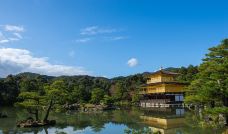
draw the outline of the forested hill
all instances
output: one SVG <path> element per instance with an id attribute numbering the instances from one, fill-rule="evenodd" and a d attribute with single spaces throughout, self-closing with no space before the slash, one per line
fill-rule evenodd
<path id="1" fill-rule="evenodd" d="M 29 91 L 42 92 L 45 84 L 50 84 L 58 80 L 64 81 L 67 86 L 67 90 L 72 96 L 72 100 L 69 100 L 69 103 L 85 102 L 89 102 L 91 98 L 91 92 L 95 89 L 100 89 L 107 95 L 114 98 L 119 101 L 130 101 L 134 100 L 134 96 L 138 93 L 137 92 L 138 87 L 146 82 L 145 75 L 149 74 L 149 72 L 141 73 L 124 77 L 117 77 L 110 79 L 102 77 L 95 77 L 83 75 L 81 76 L 62 76 L 58 77 L 42 75 L 33 73 L 25 72 L 27 73 L 21 73 L 17 75 L 10 75 L 5 78 L 0 79 L 0 104 L 11 105 L 17 101 L 17 97 L 20 92 L 25 92 Z M 197 67 L 191 65 L 187 67 L 175 68 L 168 68 L 164 70 L 176 72 L 181 74 L 177 79 L 180 81 L 185 81 L 189 82 L 193 80 L 198 71 Z"/>

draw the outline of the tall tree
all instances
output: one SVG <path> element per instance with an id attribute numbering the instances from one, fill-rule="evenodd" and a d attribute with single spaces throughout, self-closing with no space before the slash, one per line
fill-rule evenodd
<path id="1" fill-rule="evenodd" d="M 19 94 L 18 99 L 22 101 L 17 102 L 15 105 L 23 108 L 26 109 L 29 114 L 33 114 L 35 116 L 35 120 L 38 121 L 39 121 L 39 111 L 41 111 L 46 102 L 45 96 L 42 96 L 36 92 L 23 92 Z"/>
<path id="2" fill-rule="evenodd" d="M 2 87 L 1 93 L 3 102 L 6 105 L 10 105 L 14 104 L 15 101 L 16 103 L 16 99 L 19 93 L 19 88 L 18 83 L 19 81 L 12 76 L 14 75 L 11 75 L 7 76 L 7 77 L 2 84 L 3 84 Z"/>
<path id="3" fill-rule="evenodd" d="M 123 82 L 117 82 L 115 85 L 114 98 L 118 101 L 125 100 L 128 96 L 127 90 Z"/>
<path id="4" fill-rule="evenodd" d="M 67 99 L 67 87 L 66 83 L 63 82 L 65 81 L 58 80 L 56 81 L 55 81 L 50 85 L 45 86 L 45 95 L 47 103 L 46 112 L 45 116 L 43 120 L 44 122 L 48 121 L 49 114 L 53 107 L 57 104 L 64 104 L 66 99 Z"/>
<path id="5" fill-rule="evenodd" d="M 104 91 L 103 90 L 99 88 L 96 88 L 92 90 L 91 100 L 90 101 L 95 104 L 99 104 L 100 102 L 104 97 Z"/>
<path id="6" fill-rule="evenodd" d="M 29 91 L 20 93 L 18 98 L 19 102 L 16 103 L 16 106 L 19 106 L 27 110 L 29 113 L 34 115 L 37 122 L 40 118 L 39 117 L 39 111 L 43 110 L 44 112 L 45 110 L 45 115 L 43 121 L 46 122 L 48 121 L 49 114 L 52 109 L 53 111 L 54 106 L 57 104 L 64 104 L 67 95 L 66 92 L 66 85 L 63 81 L 57 80 L 52 83 L 53 84 L 47 85 L 45 85 L 44 90 L 45 90 L 43 94 L 42 94 L 37 90 Z M 27 86 L 25 87 L 29 87 L 31 86 Z"/>
<path id="7" fill-rule="evenodd" d="M 196 80 L 193 81 L 189 87 L 189 91 L 185 101 L 188 103 L 193 103 L 197 105 L 204 105 L 210 107 L 207 111 L 212 111 L 210 112 L 220 114 L 222 113 L 226 115 L 226 119 L 228 124 L 228 114 L 227 116 L 228 108 L 227 110 L 228 102 L 228 39 L 225 39 L 217 46 L 210 48 L 209 49 L 209 53 L 207 54 L 205 59 L 203 59 L 203 63 L 199 66 L 199 72 L 197 76 Z"/>

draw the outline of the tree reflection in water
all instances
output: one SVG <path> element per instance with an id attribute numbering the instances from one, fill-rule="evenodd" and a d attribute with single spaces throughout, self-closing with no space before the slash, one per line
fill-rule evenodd
<path id="1" fill-rule="evenodd" d="M 59 134 L 68 133 L 76 133 L 80 132 L 87 133 L 114 133 L 123 133 L 126 128 L 137 130 L 143 129 L 148 127 L 154 131 L 159 131 L 163 133 L 183 134 L 207 133 L 207 134 L 214 133 L 220 133 L 225 130 L 220 130 L 212 131 L 212 129 L 205 129 L 198 127 L 196 121 L 196 115 L 186 111 L 184 115 L 182 110 L 174 109 L 162 108 L 144 109 L 134 108 L 122 110 L 117 110 L 109 111 L 98 113 L 80 113 L 76 112 L 60 113 L 52 113 L 50 117 L 51 119 L 55 119 L 58 123 L 52 127 L 28 128 L 17 128 L 15 125 L 17 121 L 29 117 L 24 111 L 13 108 L 5 108 L 4 110 L 8 112 L 8 118 L 4 119 L 0 119 L 0 133 L 6 134 L 11 133 L 31 133 L 35 134 L 42 133 L 49 134 L 55 133 Z"/>

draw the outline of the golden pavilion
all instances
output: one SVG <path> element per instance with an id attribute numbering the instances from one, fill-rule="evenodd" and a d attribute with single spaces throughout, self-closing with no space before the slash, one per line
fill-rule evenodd
<path id="1" fill-rule="evenodd" d="M 161 69 L 158 71 L 147 75 L 147 83 L 141 86 L 140 95 L 142 95 L 140 102 L 140 106 L 143 107 L 165 107 L 182 106 L 184 97 L 184 88 L 186 85 L 186 83 L 177 82 L 176 79 L 176 77 L 180 74 L 162 70 L 164 69 Z"/>

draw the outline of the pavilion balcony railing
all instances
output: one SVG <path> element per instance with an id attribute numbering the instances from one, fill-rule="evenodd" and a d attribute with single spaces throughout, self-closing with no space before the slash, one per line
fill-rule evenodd
<path id="1" fill-rule="evenodd" d="M 147 100 L 142 100 L 139 102 L 144 103 L 156 103 L 165 104 L 171 102 L 170 99 L 151 99 Z"/>

